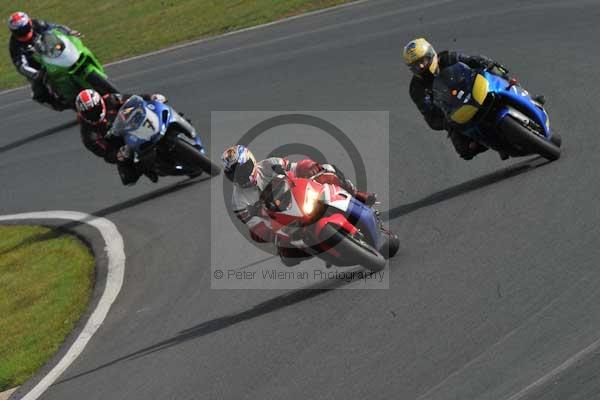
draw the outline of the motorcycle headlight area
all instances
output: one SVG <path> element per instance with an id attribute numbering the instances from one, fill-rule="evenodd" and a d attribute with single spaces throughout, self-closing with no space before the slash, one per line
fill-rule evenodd
<path id="1" fill-rule="evenodd" d="M 50 50 L 49 53 L 50 57 L 55 58 L 59 57 L 63 52 L 65 48 L 64 44 L 60 43 L 56 43 Z"/>
<path id="2" fill-rule="evenodd" d="M 311 214 L 316 210 L 319 194 L 311 185 L 308 185 L 306 189 L 303 208 L 304 213 Z"/>

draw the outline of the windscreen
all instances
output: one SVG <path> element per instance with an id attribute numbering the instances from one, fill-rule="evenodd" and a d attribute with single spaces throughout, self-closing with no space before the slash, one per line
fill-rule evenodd
<path id="1" fill-rule="evenodd" d="M 115 119 L 113 127 L 111 130 L 116 135 L 137 130 L 146 119 L 146 110 L 144 105 L 144 101 L 140 96 L 134 95 L 127 100 L 120 109 L 116 118 Z"/>
<path id="2" fill-rule="evenodd" d="M 291 187 L 286 177 L 277 177 L 272 180 L 263 191 L 261 195 L 261 199 L 266 208 L 272 211 L 284 211 L 288 209 L 291 203 Z"/>
<path id="3" fill-rule="evenodd" d="M 471 94 L 473 85 L 477 72 L 461 62 L 440 70 L 440 74 L 435 78 L 433 85 L 433 100 L 435 105 L 444 111 L 447 115 L 451 114 L 463 105 L 468 103 L 471 98 Z"/>
<path id="4" fill-rule="evenodd" d="M 65 49 L 65 45 L 61 39 L 52 31 L 47 31 L 40 36 L 36 41 L 34 45 L 35 49 L 40 53 L 48 57 L 52 58 L 56 58 L 60 56 Z"/>

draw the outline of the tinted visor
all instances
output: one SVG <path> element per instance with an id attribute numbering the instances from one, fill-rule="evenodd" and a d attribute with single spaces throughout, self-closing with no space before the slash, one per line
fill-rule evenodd
<path id="1" fill-rule="evenodd" d="M 31 32 L 32 28 L 30 24 L 28 24 L 24 26 L 14 30 L 12 30 L 13 34 L 18 38 L 24 38 Z"/>
<path id="2" fill-rule="evenodd" d="M 425 56 L 411 64 L 410 65 L 409 67 L 411 71 L 415 74 L 419 74 L 419 75 L 426 71 L 428 71 L 430 66 L 432 62 L 432 58 L 428 56 Z"/>
<path id="3" fill-rule="evenodd" d="M 94 122 L 98 122 L 102 119 L 103 109 L 101 106 L 97 106 L 83 112 L 82 113 L 83 118 L 89 121 Z"/>

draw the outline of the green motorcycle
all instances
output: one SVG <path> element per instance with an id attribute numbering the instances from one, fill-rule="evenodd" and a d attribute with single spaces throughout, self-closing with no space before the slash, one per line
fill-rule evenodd
<path id="1" fill-rule="evenodd" d="M 94 55 L 83 43 L 78 37 L 65 34 L 58 29 L 50 29 L 37 37 L 34 42 L 35 53 L 33 57 L 40 63 L 45 71 L 44 83 L 58 102 L 66 108 L 74 108 L 74 102 L 77 95 L 82 89 L 94 89 L 101 94 L 112 93 L 118 93 L 118 91 L 108 80 L 102 65 Z"/>

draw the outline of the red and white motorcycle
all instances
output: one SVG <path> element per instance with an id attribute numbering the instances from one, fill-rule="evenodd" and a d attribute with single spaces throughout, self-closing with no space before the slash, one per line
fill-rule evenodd
<path id="1" fill-rule="evenodd" d="M 377 211 L 354 198 L 349 192 L 338 185 L 329 183 L 320 183 L 318 178 L 298 178 L 290 174 L 281 175 L 272 180 L 262 193 L 261 200 L 265 212 L 271 220 L 272 229 L 278 239 L 277 246 L 288 246 L 301 250 L 308 255 L 316 256 L 324 260 L 328 266 L 347 266 L 360 265 L 375 272 L 384 268 L 386 259 L 395 255 L 399 247 L 399 239 L 384 229 Z"/>

